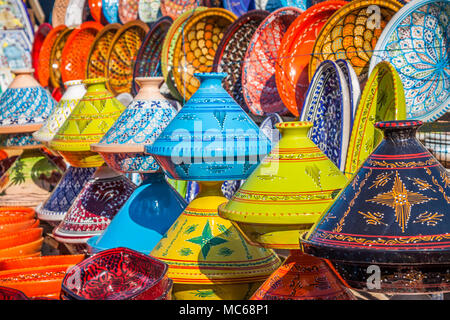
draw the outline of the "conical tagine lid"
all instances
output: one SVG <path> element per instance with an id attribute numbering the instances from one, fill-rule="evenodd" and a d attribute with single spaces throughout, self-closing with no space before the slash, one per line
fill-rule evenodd
<path id="1" fill-rule="evenodd" d="M 450 212 L 450 178 L 445 168 L 424 147 L 415 137 L 416 130 L 421 126 L 422 121 L 388 121 L 377 123 L 376 127 L 384 131 L 385 138 L 364 163 L 352 180 L 340 194 L 334 203 L 324 214 L 301 242 L 305 251 L 319 257 L 350 262 L 399 264 L 403 266 L 411 264 L 450 264 L 450 218 L 447 213 Z"/>
<path id="2" fill-rule="evenodd" d="M 74 80 L 72 81 L 68 81 L 64 84 L 67 88 L 60 100 L 42 127 L 38 131 L 33 133 L 33 137 L 38 141 L 43 142 L 48 142 L 53 139 L 54 136 L 69 116 L 75 107 L 86 92 L 85 87 L 81 80 Z"/>
<path id="3" fill-rule="evenodd" d="M 195 76 L 200 79 L 201 83 L 200 87 L 160 135 L 152 145 L 146 146 L 146 151 L 154 156 L 169 176 L 171 178 L 183 180 L 234 180 L 245 179 L 250 174 L 260 161 L 270 150 L 271 146 L 269 140 L 253 121 L 222 87 L 221 82 L 227 73 L 196 73 Z"/>
<path id="4" fill-rule="evenodd" d="M 34 69 L 21 69 L 19 70 L 14 70 L 16 76 L 8 88 L 0 97 L 0 134 L 32 132 L 38 130 L 46 120 L 57 103 L 51 96 L 32 76 Z"/>
<path id="5" fill-rule="evenodd" d="M 284 122 L 276 125 L 283 135 L 279 143 L 259 165 L 232 198 L 229 202 L 219 207 L 219 215 L 234 222 L 248 239 L 249 242 L 265 247 L 291 249 L 298 248 L 298 235 L 300 230 L 306 231 L 314 224 L 326 208 L 332 203 L 334 198 L 348 181 L 332 161 L 326 157 L 323 153 L 307 136 L 308 132 L 312 126 L 312 122 Z"/>

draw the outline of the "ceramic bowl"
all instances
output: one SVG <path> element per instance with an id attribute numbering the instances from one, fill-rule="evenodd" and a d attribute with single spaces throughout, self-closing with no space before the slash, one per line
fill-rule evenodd
<path id="1" fill-rule="evenodd" d="M 44 40 L 39 53 L 38 62 L 39 60 L 38 68 L 36 68 L 37 78 L 40 84 L 45 87 L 49 85 L 50 69 L 50 63 L 51 51 L 56 40 L 60 33 L 67 28 L 65 25 L 60 25 L 60 26 L 53 28 L 47 35 Z"/>
<path id="2" fill-rule="evenodd" d="M 31 208 L 25 207 L 2 207 L 4 208 L 0 208 L 0 225 L 4 224 L 8 224 L 22 222 L 34 219 L 35 217 L 35 210 Z"/>
<path id="3" fill-rule="evenodd" d="M 17 232 L 22 231 L 26 229 L 33 228 L 35 228 L 39 226 L 39 220 L 35 219 L 31 219 L 26 221 L 18 222 L 14 223 L 0 224 L 0 237 L 4 236 L 5 234 Z"/>
<path id="4" fill-rule="evenodd" d="M 42 237 L 38 239 L 38 240 L 20 245 L 0 250 L 0 260 L 26 256 L 33 256 L 40 255 L 40 253 L 44 238 Z"/>
<path id="5" fill-rule="evenodd" d="M 36 268 L 40 267 L 61 266 L 69 266 L 74 265 L 82 261 L 86 257 L 80 253 L 79 255 L 55 255 L 51 256 L 31 257 L 23 257 L 4 260 L 0 261 L 0 271 L 20 269 Z"/>
<path id="6" fill-rule="evenodd" d="M 0 300 L 29 300 L 29 298 L 22 292 L 18 290 L 12 288 L 6 287 L 0 287 Z"/>
<path id="7" fill-rule="evenodd" d="M 0 237 L 0 250 L 21 245 L 35 241 L 42 237 L 43 228 L 29 228 L 31 229 L 26 229 L 22 231 L 16 232 L 12 234 L 7 234 Z"/>

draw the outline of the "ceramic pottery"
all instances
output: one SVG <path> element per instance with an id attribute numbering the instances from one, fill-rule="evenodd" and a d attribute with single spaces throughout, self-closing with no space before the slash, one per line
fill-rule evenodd
<path id="1" fill-rule="evenodd" d="M 359 103 L 354 119 L 348 150 L 345 169 L 345 174 L 349 178 L 356 172 L 359 167 L 382 140 L 382 133 L 373 126 L 375 122 L 393 120 L 402 120 L 406 119 L 406 110 L 403 87 L 399 77 L 393 66 L 385 62 L 380 62 L 372 72 L 366 84 Z"/>
<path id="2" fill-rule="evenodd" d="M 14 207 L 8 206 L 10 207 L 0 207 L 0 225 L 23 222 L 33 220 L 35 217 L 35 213 L 34 209 L 27 207 Z"/>
<path id="3" fill-rule="evenodd" d="M 322 216 L 308 234 L 301 238 L 301 246 L 305 252 L 321 258 L 329 259 L 339 273 L 351 287 L 363 290 L 390 293 L 424 293 L 450 290 L 450 281 L 447 274 L 450 259 L 448 247 L 448 222 L 445 214 L 450 207 L 450 178 L 447 171 L 415 137 L 416 130 L 422 125 L 422 121 L 388 121 L 376 123 L 376 127 L 384 131 L 384 139 L 364 163 L 330 208 Z M 377 265 L 380 269 L 380 288 L 371 288 L 367 286 L 367 272 L 369 265 Z"/>
<path id="4" fill-rule="evenodd" d="M 361 88 L 359 83 L 358 78 L 352 66 L 347 61 L 342 59 L 339 59 L 334 62 L 340 67 L 347 82 L 348 87 L 350 95 L 351 114 L 350 130 L 352 129 L 355 115 L 357 107 L 359 103 L 361 95 Z"/>
<path id="5" fill-rule="evenodd" d="M 50 221 L 61 221 L 84 186 L 94 173 L 96 169 L 94 168 L 85 168 L 69 167 L 64 174 L 60 181 L 47 200 L 39 205 L 36 210 L 39 220 Z"/>
<path id="6" fill-rule="evenodd" d="M 34 69 L 24 69 L 22 70 L 15 70 L 16 77 L 5 92 L 0 96 L 0 134 L 24 133 L 38 130 L 42 125 L 53 110 L 56 102 L 44 88 L 39 85 L 32 75 Z"/>
<path id="7" fill-rule="evenodd" d="M 389 23 L 383 31 L 375 48 L 375 52 L 370 62 L 370 71 L 381 61 L 387 61 L 391 63 L 400 75 L 405 91 L 405 96 L 407 111 L 407 119 L 413 119 L 432 122 L 439 118 L 450 110 L 450 84 L 448 80 L 450 76 L 450 62 L 448 57 L 450 37 L 450 5 L 447 1 L 425 0 L 416 0 L 410 2 L 401 9 Z"/>
<path id="8" fill-rule="evenodd" d="M 107 21 L 110 24 L 119 22 L 118 16 L 118 12 L 119 0 L 102 0 L 102 11 L 103 15 Z"/>
<path id="9" fill-rule="evenodd" d="M 95 19 L 94 20 L 100 23 L 102 23 L 104 19 L 102 12 L 102 0 L 88 0 L 89 8 L 91 16 Z"/>
<path id="10" fill-rule="evenodd" d="M 61 65 L 63 53 L 63 50 L 68 39 L 75 28 L 71 27 L 69 28 L 65 28 L 57 37 L 51 50 L 49 67 L 50 71 L 50 85 L 54 88 L 59 88 L 63 86 L 63 82 L 61 72 Z"/>
<path id="11" fill-rule="evenodd" d="M 64 24 L 65 21 L 66 11 L 69 4 L 70 0 L 55 0 L 52 12 L 51 22 L 53 27 L 56 27 Z"/>
<path id="12" fill-rule="evenodd" d="M 287 111 L 278 93 L 275 78 L 275 65 L 279 60 L 278 51 L 283 37 L 288 28 L 291 24 L 302 12 L 300 9 L 292 7 L 280 9 L 268 15 L 255 32 L 248 46 L 242 68 L 242 88 L 245 101 L 248 107 L 253 114 L 261 116 L 270 113 L 283 113 Z"/>
<path id="13" fill-rule="evenodd" d="M 97 78 L 95 79 L 87 79 L 83 81 L 87 88 L 87 92 L 76 106 L 49 144 L 51 148 L 59 152 L 66 160 L 71 165 L 77 167 L 97 167 L 103 164 L 104 162 L 101 156 L 90 151 L 90 145 L 99 141 L 126 108 L 105 88 L 105 78 Z"/>
<path id="14" fill-rule="evenodd" d="M 163 16 L 169 16 L 174 20 L 184 13 L 195 9 L 204 4 L 202 0 L 197 1 L 187 0 L 160 0 L 160 9 Z"/>
<path id="15" fill-rule="evenodd" d="M 34 268 L 39 267 L 52 266 L 56 265 L 69 267 L 74 265 L 82 261 L 86 257 L 83 255 L 50 255 L 52 256 L 34 257 L 23 257 L 4 260 L 0 261 L 0 271 Z"/>
<path id="16" fill-rule="evenodd" d="M 80 263 L 69 269 L 62 283 L 62 292 L 63 298 L 71 300 L 155 300 L 165 293 L 170 282 L 167 276 L 168 265 L 152 257 L 137 252 L 127 248 L 116 248 L 103 251 L 86 259 Z"/>
<path id="17" fill-rule="evenodd" d="M 41 128 L 37 131 L 32 134 L 35 140 L 48 144 L 52 140 L 54 136 L 69 116 L 75 107 L 86 92 L 86 89 L 84 85 L 81 80 L 72 80 L 74 81 L 69 81 L 64 84 L 67 88 L 64 94 L 47 119 Z"/>
<path id="18" fill-rule="evenodd" d="M 308 74 L 307 74 L 310 57 L 313 52 L 314 41 L 323 26 L 331 16 L 335 12 L 348 3 L 345 1 L 326 1 L 313 6 L 309 8 L 298 17 L 294 21 L 289 27 L 282 39 L 277 56 L 284 57 L 275 64 L 275 79 L 278 92 L 284 104 L 292 114 L 298 117 L 301 111 L 309 84 Z"/>
<path id="19" fill-rule="evenodd" d="M 138 8 L 139 0 L 119 0 L 118 13 L 119 19 L 122 24 L 125 24 L 131 21 L 138 19 Z"/>
<path id="20" fill-rule="evenodd" d="M 173 61 L 173 67 L 172 71 L 176 86 L 176 88 L 184 100 L 188 100 L 198 88 L 200 83 L 194 76 L 195 72 L 203 73 L 212 71 L 213 61 L 217 47 L 227 27 L 237 18 L 233 13 L 221 8 L 209 8 L 202 11 L 194 11 L 193 16 L 187 19 L 182 31 L 174 44 Z"/>
<path id="21" fill-rule="evenodd" d="M 66 10 L 65 19 L 65 20 L 64 24 L 68 26 L 78 26 L 82 24 L 83 22 L 87 20 L 90 11 L 89 7 L 88 2 L 87 0 L 70 0 L 69 4 Z M 81 47 L 77 47 L 80 48 L 81 50 Z"/>
<path id="22" fill-rule="evenodd" d="M 45 39 L 52 29 L 51 25 L 47 23 L 42 23 L 39 27 L 36 32 L 35 38 L 34 39 L 31 53 L 32 63 L 32 67 L 35 71 L 34 76 L 37 80 L 38 74 L 38 70 L 40 62 L 39 61 L 39 55 Z"/>
<path id="23" fill-rule="evenodd" d="M 7 234 L 0 236 L 0 250 L 21 245 L 38 240 L 42 237 L 43 228 L 29 228 L 18 232 Z"/>
<path id="24" fill-rule="evenodd" d="M 313 124 L 309 122 L 284 122 L 276 125 L 283 135 L 279 143 L 252 173 L 228 203 L 219 207 L 219 216 L 230 220 L 239 228 L 250 243 L 268 248 L 285 249 L 298 249 L 298 237 L 299 231 L 306 231 L 314 224 L 325 209 L 332 203 L 334 198 L 347 181 L 345 177 L 339 170 L 307 136 L 308 132 Z"/>
<path id="25" fill-rule="evenodd" d="M 254 10 L 243 15 L 229 26 L 226 30 L 217 48 L 214 59 L 213 68 L 213 72 L 225 72 L 228 74 L 222 82 L 224 88 L 245 111 L 249 111 L 242 93 L 242 84 L 241 80 L 242 68 L 242 62 L 244 59 L 247 48 L 254 33 L 262 21 L 268 16 L 269 12 L 261 10 Z"/>
<path id="26" fill-rule="evenodd" d="M 250 300 L 356 300 L 351 291 L 346 288 L 337 274 L 322 260 L 309 255 L 304 254 L 298 250 L 292 250 L 289 256 L 284 262 L 264 283 L 255 293 Z"/>
<path id="27" fill-rule="evenodd" d="M 152 26 L 150 30 L 145 37 L 139 50 L 137 56 L 134 66 L 132 91 L 135 96 L 139 90 L 139 86 L 135 81 L 137 77 L 157 77 L 162 75 L 161 66 L 161 53 L 164 40 L 173 21 L 170 17 L 160 17 Z"/>
<path id="28" fill-rule="evenodd" d="M 9 150 L 14 150 L 33 149 L 37 148 L 42 147 L 42 144 L 34 139 L 30 133 L 18 133 L 14 134 L 0 134 L 0 147 L 5 148 Z"/>
<path id="29" fill-rule="evenodd" d="M 49 192 L 55 188 L 62 176 L 61 170 L 56 166 L 54 162 L 50 159 L 38 149 L 30 149 L 24 151 L 14 163 L 0 178 L 0 192 L 2 192 L 0 199 L 0 206 L 24 206 L 35 207 L 49 196 Z"/>
<path id="30" fill-rule="evenodd" d="M 97 34 L 103 27 L 99 22 L 88 21 L 73 30 L 68 38 L 66 43 L 62 52 L 61 65 L 61 77 L 63 82 L 74 80 L 81 80 L 85 79 L 85 72 L 90 48 Z"/>
<path id="31" fill-rule="evenodd" d="M 91 145 L 91 150 L 100 154 L 108 165 L 115 170 L 121 172 L 153 172 L 159 169 L 159 166 L 154 158 L 144 152 L 145 145 L 152 144 L 162 131 L 177 113 L 173 103 L 162 96 L 159 91 L 159 86 L 163 80 L 162 76 L 153 78 L 138 78 L 141 88 L 138 94 L 130 106 L 124 111 L 113 125 L 103 137 L 99 143 Z"/>
<path id="32" fill-rule="evenodd" d="M 88 54 L 88 60 L 86 66 L 86 79 L 93 78 L 101 78 L 106 76 L 106 66 L 109 48 L 116 32 L 120 29 L 121 25 L 117 23 L 113 24 L 110 24 L 104 27 L 97 35 L 90 47 L 90 50 Z"/>
<path id="33" fill-rule="evenodd" d="M 139 20 L 135 20 L 123 25 L 116 33 L 112 40 L 107 54 L 106 71 L 106 78 L 108 78 L 107 87 L 114 95 L 126 92 L 131 93 L 131 88 L 133 75 L 134 63 L 140 47 L 145 36 L 149 29 L 148 25 Z"/>
<path id="34" fill-rule="evenodd" d="M 238 17 L 239 17 L 247 13 L 247 12 L 255 9 L 255 6 L 254 1 L 250 0 L 241 0 L 237 1 L 225 0 L 223 2 L 223 7 L 228 10 L 232 12 Z"/>
<path id="35" fill-rule="evenodd" d="M 31 54 L 32 48 L 32 44 L 23 30 L 0 30 L 0 67 L 2 68 L 14 70 L 19 69 L 31 68 L 32 64 L 32 58 Z"/>
<path id="36" fill-rule="evenodd" d="M 136 187 L 134 184 L 122 175 L 116 173 L 111 169 L 105 166 L 101 166 L 94 174 L 85 185 L 73 202 L 63 220 L 53 232 L 55 239 L 61 242 L 70 243 L 84 243 L 91 237 L 100 234 L 108 225 L 133 192 Z"/>
<path id="37" fill-rule="evenodd" d="M 4 30 L 13 29 L 21 29 L 25 31 L 29 41 L 33 41 L 34 33 L 33 25 L 30 19 L 28 12 L 27 6 L 23 1 L 19 0 L 5 0 L 0 3 L 0 29 Z"/>
<path id="38" fill-rule="evenodd" d="M 349 141 L 351 132 L 351 123 L 352 115 L 350 95 L 348 84 L 340 67 L 333 61 L 326 60 L 320 64 L 309 87 L 305 100 L 305 104 L 301 110 L 300 120 L 313 122 L 313 127 L 308 136 L 340 170 L 344 172 Z"/>
<path id="39" fill-rule="evenodd" d="M 29 300 L 27 296 L 22 292 L 18 290 L 6 287 L 0 287 L 0 300 Z"/>
<path id="40" fill-rule="evenodd" d="M 198 73 L 194 75 L 201 80 L 201 86 L 163 131 L 152 145 L 147 145 L 145 150 L 155 158 L 170 178 L 181 180 L 208 180 L 217 181 L 245 179 L 270 150 L 271 144 L 268 138 L 264 135 L 253 121 L 239 106 L 221 86 L 221 81 L 227 75 L 223 73 Z"/>
<path id="41" fill-rule="evenodd" d="M 228 200 L 232 198 L 233 194 L 234 195 L 241 185 L 241 181 L 244 181 L 242 180 L 231 180 L 227 181 L 222 182 L 221 190 L 224 197 L 225 196 Z M 193 181 L 188 181 L 188 183 L 186 187 L 186 191 L 184 192 L 186 201 L 189 203 L 198 195 L 199 191 L 199 185 L 197 182 Z M 178 180 L 173 180 L 176 181 Z"/>
<path id="42" fill-rule="evenodd" d="M 27 221 L 0 224 L 0 236 L 3 236 L 7 234 L 20 232 L 30 228 L 37 228 L 39 225 L 39 220 L 33 219 L 25 220 Z"/>
<path id="43" fill-rule="evenodd" d="M 49 85 L 50 69 L 50 65 L 51 51 L 53 47 L 56 40 L 61 32 L 67 28 L 64 24 L 54 28 L 49 32 L 45 38 L 40 51 L 38 61 L 37 61 L 39 66 L 36 68 L 37 78 L 39 82 L 43 87 L 47 87 Z"/>
<path id="44" fill-rule="evenodd" d="M 166 180 L 164 174 L 160 173 L 145 174 L 142 184 L 135 190 L 129 199 L 117 214 L 103 233 L 99 236 L 92 237 L 87 241 L 88 247 L 91 252 L 97 252 L 117 247 L 126 247 L 148 255 L 165 234 L 187 205 L 186 201 L 182 197 Z"/>
<path id="45" fill-rule="evenodd" d="M 334 13 L 327 21 L 320 31 L 314 45 L 313 52 L 318 54 L 312 55 L 309 64 L 309 79 L 311 80 L 317 68 L 321 61 L 343 59 L 347 60 L 354 69 L 361 83 L 367 80 L 370 60 L 377 41 L 380 36 L 383 29 L 393 16 L 402 6 L 399 2 L 392 0 L 356 0 L 349 3 Z"/>
<path id="46" fill-rule="evenodd" d="M 249 245 L 229 221 L 221 218 L 217 215 L 217 207 L 228 200 L 222 194 L 220 188 L 222 182 L 200 182 L 200 193 L 188 206 L 167 232 L 150 254 L 156 258 L 161 260 L 169 265 L 168 275 L 174 282 L 173 295 L 175 299 L 244 299 L 249 297 L 256 288 L 255 284 L 264 280 L 279 266 L 280 261 L 273 251 L 258 247 Z M 251 273 L 245 271 L 251 269 Z"/>
<path id="47" fill-rule="evenodd" d="M 146 23 L 151 23 L 156 21 L 160 15 L 160 1 L 158 0 L 139 0 L 138 7 L 138 11 L 139 19 Z"/>

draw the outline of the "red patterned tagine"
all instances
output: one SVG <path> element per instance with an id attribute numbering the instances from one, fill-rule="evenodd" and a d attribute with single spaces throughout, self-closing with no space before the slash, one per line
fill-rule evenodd
<path id="1" fill-rule="evenodd" d="M 450 178 L 447 171 L 415 137 L 417 129 L 422 125 L 422 121 L 386 121 L 375 124 L 376 128 L 384 131 L 384 139 L 364 163 L 352 180 L 308 233 L 301 236 L 300 243 L 304 252 L 322 258 L 329 259 L 342 277 L 351 287 L 362 290 L 387 293 L 429 293 L 450 291 L 450 219 L 447 214 L 450 210 Z M 375 271 L 379 270 L 379 281 L 373 281 L 370 277 Z"/>

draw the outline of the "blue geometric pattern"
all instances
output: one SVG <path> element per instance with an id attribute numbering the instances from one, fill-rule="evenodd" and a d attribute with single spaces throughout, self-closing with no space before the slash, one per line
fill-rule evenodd
<path id="1" fill-rule="evenodd" d="M 4 134 L 0 135 L 0 147 L 6 147 L 4 148 L 13 147 L 25 147 L 36 146 L 41 145 L 41 143 L 35 140 L 32 135 L 31 133 L 18 133 L 14 134 Z"/>

